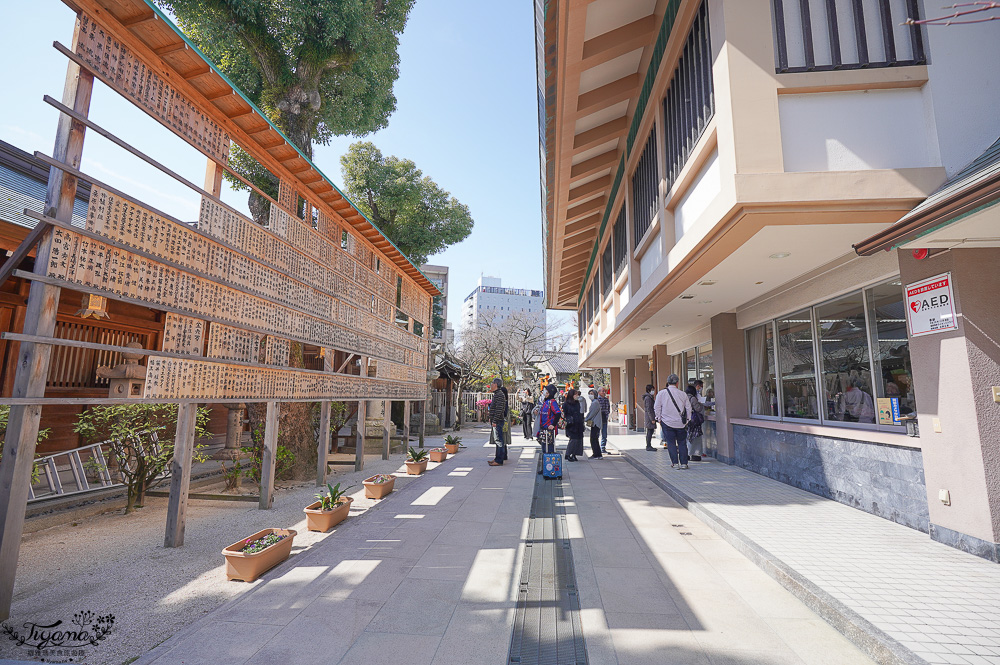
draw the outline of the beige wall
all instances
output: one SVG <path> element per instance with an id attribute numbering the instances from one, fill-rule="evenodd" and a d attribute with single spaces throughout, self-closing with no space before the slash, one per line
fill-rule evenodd
<path id="1" fill-rule="evenodd" d="M 748 398 L 746 356 L 743 331 L 738 327 L 736 314 L 727 313 L 714 316 L 711 321 L 712 350 L 715 375 L 716 407 L 716 430 L 718 455 L 732 460 L 735 455 L 733 440 L 732 418 L 746 418 L 748 414 Z"/>
<path id="2" fill-rule="evenodd" d="M 740 328 L 746 329 L 790 313 L 802 308 L 835 298 L 840 295 L 896 276 L 900 272 L 896 252 L 883 252 L 873 257 L 860 257 L 855 254 L 850 254 L 818 268 L 803 276 L 779 287 L 737 309 L 737 323 Z"/>
<path id="3" fill-rule="evenodd" d="M 951 271 L 959 325 L 959 330 L 911 338 L 910 345 L 931 523 L 990 542 L 1000 542 L 1000 404 L 994 403 L 991 386 L 1000 385 L 1000 310 L 997 300 L 1000 293 L 1000 249 L 956 249 L 917 262 L 907 250 L 898 252 L 903 285 Z M 939 499 L 939 490 L 950 491 L 952 505 L 946 506 Z M 940 433 L 935 432 L 935 420 L 940 424 Z"/>

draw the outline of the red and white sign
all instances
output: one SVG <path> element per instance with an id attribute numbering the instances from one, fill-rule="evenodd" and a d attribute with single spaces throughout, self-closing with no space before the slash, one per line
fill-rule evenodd
<path id="1" fill-rule="evenodd" d="M 958 326 L 950 274 L 949 272 L 905 286 L 905 296 L 909 334 L 913 337 L 955 330 Z"/>

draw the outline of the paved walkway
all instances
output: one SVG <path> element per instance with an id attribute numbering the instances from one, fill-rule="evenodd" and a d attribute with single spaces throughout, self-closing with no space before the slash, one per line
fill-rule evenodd
<path id="1" fill-rule="evenodd" d="M 692 464 L 689 471 L 671 469 L 666 451 L 645 452 L 643 435 L 612 436 L 609 443 L 720 534 L 855 641 L 880 662 L 976 665 L 1000 664 L 1000 566 L 933 541 L 923 533 L 742 469 L 713 461 Z"/>
<path id="2" fill-rule="evenodd" d="M 534 444 L 512 448 L 509 462 L 501 468 L 486 467 L 489 450 L 466 438 L 469 449 L 407 485 L 306 552 L 275 569 L 249 591 L 202 618 L 138 660 L 142 664 L 242 663 L 339 664 L 382 662 L 480 664 L 507 663 L 538 450 Z M 621 458 L 566 463 L 561 508 L 566 512 L 589 664 L 687 663 L 702 665 L 870 665 L 870 661 L 853 645 L 625 461 Z"/>

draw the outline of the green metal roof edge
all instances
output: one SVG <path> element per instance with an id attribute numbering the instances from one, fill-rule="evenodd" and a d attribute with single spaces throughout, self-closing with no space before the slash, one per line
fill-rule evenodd
<path id="1" fill-rule="evenodd" d="M 932 227 L 922 231 L 910 239 L 904 240 L 897 242 L 890 247 L 890 250 L 900 249 L 903 244 L 910 243 L 959 221 L 967 217 L 995 206 L 1000 205 L 1000 197 L 957 215 Z"/>
<path id="2" fill-rule="evenodd" d="M 617 190 L 624 173 L 624 164 L 631 155 L 639 125 L 646 112 L 652 87 L 660 68 L 668 39 L 674 25 L 681 0 L 669 0 L 654 48 L 650 66 L 647 71 L 639 97 L 637 108 L 632 120 L 626 146 L 605 212 L 578 297 L 578 303 L 581 302 L 595 262 L 617 194 Z"/>
<path id="3" fill-rule="evenodd" d="M 370 219 L 354 204 L 352 200 L 315 165 L 284 132 L 274 125 L 270 118 L 253 103 L 240 88 L 233 83 L 179 28 L 152 0 L 144 0 L 145 4 L 162 20 L 218 75 L 248 104 L 294 149 L 300 156 L 304 160 L 356 210 L 367 221 L 395 248 L 418 273 L 430 282 L 430 280 L 416 264 Z"/>

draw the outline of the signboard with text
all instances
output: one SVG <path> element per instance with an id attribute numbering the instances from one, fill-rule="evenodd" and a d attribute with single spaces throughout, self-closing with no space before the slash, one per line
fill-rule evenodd
<path id="1" fill-rule="evenodd" d="M 958 326 L 950 273 L 945 273 L 906 286 L 905 295 L 909 333 L 913 337 L 955 330 Z"/>

